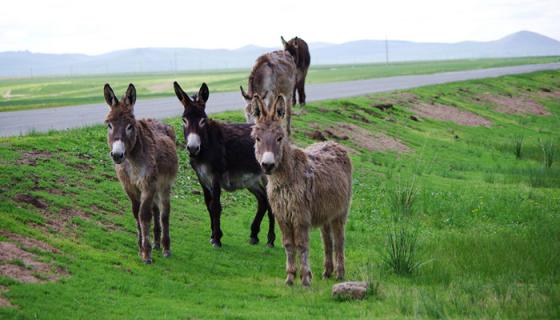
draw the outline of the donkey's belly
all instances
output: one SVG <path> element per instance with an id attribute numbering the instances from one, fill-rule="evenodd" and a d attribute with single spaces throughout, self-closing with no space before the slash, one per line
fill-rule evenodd
<path id="1" fill-rule="evenodd" d="M 233 191 L 241 189 L 249 188 L 257 186 L 261 183 L 262 178 L 260 174 L 249 173 L 237 174 L 233 175 L 228 173 L 224 173 L 222 177 L 222 188 L 227 191 Z"/>

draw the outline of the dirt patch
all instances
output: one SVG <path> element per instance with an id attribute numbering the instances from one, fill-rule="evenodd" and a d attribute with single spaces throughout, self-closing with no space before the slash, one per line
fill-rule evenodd
<path id="1" fill-rule="evenodd" d="M 169 82 L 162 82 L 160 83 L 155 83 L 148 86 L 145 88 L 149 91 L 155 93 L 167 92 L 171 92 L 172 91 L 172 87 Z"/>
<path id="2" fill-rule="evenodd" d="M 46 151 L 33 151 L 29 152 L 25 152 L 22 154 L 22 158 L 18 159 L 15 164 L 21 164 L 34 166 L 37 164 L 37 160 L 40 159 L 49 159 L 53 156 L 50 152 Z"/>
<path id="3" fill-rule="evenodd" d="M 0 230 L 0 235 L 4 236 L 10 240 L 19 244 L 22 248 L 27 250 L 32 249 L 38 249 L 45 252 L 58 253 L 58 249 L 57 249 L 42 241 L 30 238 L 3 230 Z"/>
<path id="4" fill-rule="evenodd" d="M 381 97 L 371 96 L 369 98 L 375 101 L 378 106 L 382 104 L 387 105 L 393 105 L 397 104 L 404 105 L 418 102 L 418 98 L 415 94 L 406 92 L 397 92 L 399 93 L 394 93 L 389 96 L 385 97 Z"/>
<path id="5" fill-rule="evenodd" d="M 13 279 L 20 282 L 29 283 L 33 283 L 58 280 L 62 276 L 66 275 L 68 273 L 60 268 L 55 268 L 49 264 L 44 262 L 38 261 L 38 257 L 34 254 L 23 250 L 13 243 L 2 241 L 0 244 L 0 275 Z"/>
<path id="6" fill-rule="evenodd" d="M 388 136 L 382 133 L 372 133 L 365 129 L 355 125 L 342 123 L 338 123 L 323 130 L 320 130 L 319 126 L 315 124 L 309 124 L 315 130 L 308 134 L 308 136 L 318 138 L 314 140 L 324 141 L 323 138 L 337 140 L 347 140 L 362 148 L 372 151 L 385 151 L 408 152 L 410 149 L 398 139 Z M 354 150 L 350 149 L 350 152 L 355 152 Z"/>
<path id="7" fill-rule="evenodd" d="M 0 285 L 0 308 L 13 307 L 9 300 L 4 297 L 3 296 L 4 293 L 8 291 L 8 287 Z"/>
<path id="8" fill-rule="evenodd" d="M 45 209 L 49 206 L 48 205 L 45 201 L 28 194 L 17 194 L 14 198 L 15 201 L 30 204 L 40 209 Z"/>
<path id="9" fill-rule="evenodd" d="M 12 90 L 10 89 L 9 88 L 2 96 L 2 98 L 7 99 L 22 97 L 25 95 L 19 94 L 12 94 Z"/>
<path id="10" fill-rule="evenodd" d="M 412 106 L 412 110 L 419 116 L 422 117 L 454 122 L 461 125 L 468 126 L 484 126 L 488 127 L 491 125 L 491 121 L 476 114 L 453 107 L 440 104 L 417 103 Z"/>
<path id="11" fill-rule="evenodd" d="M 500 95 L 498 96 L 487 93 L 479 96 L 477 101 L 487 102 L 494 105 L 494 110 L 501 113 L 510 114 L 519 114 L 524 115 L 528 114 L 537 115 L 550 115 L 551 113 L 543 106 L 537 102 L 527 97 L 523 96 L 506 96 Z"/>
<path id="12" fill-rule="evenodd" d="M 538 94 L 537 92 L 537 96 L 540 98 L 549 99 L 560 99 L 560 91 L 556 91 L 548 88 L 540 88 Z"/>

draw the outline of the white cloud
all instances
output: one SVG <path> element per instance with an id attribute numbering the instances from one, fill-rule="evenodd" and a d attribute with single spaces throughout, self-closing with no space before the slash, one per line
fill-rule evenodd
<path id="1" fill-rule="evenodd" d="M 385 38 L 418 41 L 451 42 L 466 40 L 492 40 L 516 31 L 527 29 L 560 39 L 560 1 L 504 0 L 485 1 L 481 0 L 446 1 L 440 0 L 413 1 L 393 0 L 388 2 L 351 0 L 337 1 L 304 1 L 289 0 L 269 2 L 255 0 L 221 1 L 217 0 L 193 1 L 162 0 L 158 1 L 72 1 L 50 0 L 42 1 L 20 0 L 3 3 L 0 13 L 0 51 L 13 50 L 29 50 L 37 52 L 81 52 L 93 54 L 134 47 L 178 47 L 235 48 L 248 44 L 279 46 L 279 35 L 290 37 L 298 35 L 309 41 L 340 42 L 362 39 L 380 39 Z"/>

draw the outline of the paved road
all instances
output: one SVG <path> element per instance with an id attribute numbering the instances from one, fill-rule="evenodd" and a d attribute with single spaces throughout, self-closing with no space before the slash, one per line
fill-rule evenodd
<path id="1" fill-rule="evenodd" d="M 486 78 L 545 70 L 560 70 L 560 63 L 529 65 L 462 71 L 440 73 L 425 75 L 413 75 L 333 83 L 308 85 L 306 90 L 308 101 L 312 101 L 357 96 L 372 93 L 396 90 L 465 80 Z M 94 104 L 12 112 L 0 112 L 0 136 L 13 136 L 27 133 L 33 130 L 43 132 L 53 129 L 60 130 L 97 124 L 102 123 L 107 112 L 107 105 L 103 104 Z M 149 117 L 162 119 L 177 116 L 182 113 L 182 106 L 175 97 L 144 100 L 140 96 L 135 107 L 136 118 Z M 244 103 L 239 92 L 211 93 L 206 110 L 210 113 L 241 109 Z M 98 88 L 101 96 L 103 88 Z"/>

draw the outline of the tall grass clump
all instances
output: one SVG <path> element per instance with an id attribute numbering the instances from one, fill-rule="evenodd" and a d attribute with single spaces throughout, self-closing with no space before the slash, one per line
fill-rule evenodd
<path id="1" fill-rule="evenodd" d="M 413 212 L 413 206 L 417 198 L 418 192 L 418 188 L 416 182 L 416 178 L 412 178 L 412 179 L 404 182 L 400 181 L 399 182 L 389 196 L 389 204 L 393 214 L 395 220 L 399 220 L 402 218 L 406 218 L 411 216 Z"/>
<path id="2" fill-rule="evenodd" d="M 555 147 L 553 139 L 551 139 L 544 141 L 540 141 L 541 148 L 543 152 L 544 167 L 546 168 L 550 168 L 551 167 L 554 160 L 555 154 Z"/>
<path id="3" fill-rule="evenodd" d="M 383 263 L 396 274 L 401 275 L 410 275 L 416 272 L 422 264 L 419 260 L 418 253 L 417 231 L 410 229 L 403 225 L 397 225 L 387 234 L 387 242 L 383 259 Z"/>
<path id="4" fill-rule="evenodd" d="M 516 157 L 516 159 L 521 159 L 522 155 L 522 148 L 524 137 L 521 135 L 516 135 L 512 137 L 513 145 L 513 150 Z"/>

